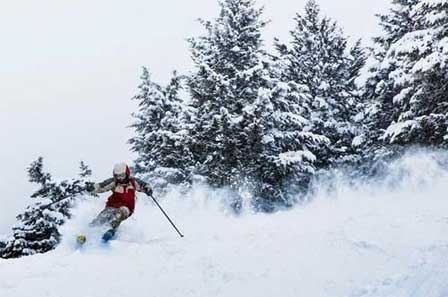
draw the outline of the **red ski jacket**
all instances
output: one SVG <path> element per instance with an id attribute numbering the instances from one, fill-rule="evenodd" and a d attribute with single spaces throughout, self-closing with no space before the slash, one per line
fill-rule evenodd
<path id="1" fill-rule="evenodd" d="M 100 183 L 95 184 L 95 188 L 94 192 L 99 193 L 108 192 L 106 191 L 111 191 L 114 193 L 107 199 L 106 207 L 119 208 L 125 206 L 130 210 L 131 214 L 134 212 L 135 206 L 135 192 L 146 192 L 149 187 L 146 183 L 138 179 L 131 177 L 127 184 L 122 184 L 117 182 L 112 178 Z"/>

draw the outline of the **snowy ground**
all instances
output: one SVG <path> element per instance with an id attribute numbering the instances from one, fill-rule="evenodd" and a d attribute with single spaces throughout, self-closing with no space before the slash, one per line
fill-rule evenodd
<path id="1" fill-rule="evenodd" d="M 123 225 L 117 239 L 105 247 L 93 240 L 82 250 L 74 250 L 73 238 L 101 208 L 104 198 L 79 204 L 75 219 L 64 228 L 65 240 L 58 249 L 50 253 L 14 260 L 0 260 L 0 296 L 15 297 L 52 297 L 187 296 L 233 296 L 380 297 L 440 297 L 448 295 L 448 171 L 440 166 L 438 161 L 448 160 L 448 155 L 427 153 L 409 156 L 391 165 L 391 173 L 387 179 L 375 184 L 352 187 L 347 186 L 343 179 L 336 181 L 336 189 L 329 191 L 325 184 L 309 204 L 271 215 L 253 214 L 248 210 L 241 217 L 236 217 L 226 210 L 222 202 L 225 192 L 215 192 L 199 187 L 189 198 L 175 193 L 160 202 L 185 234 L 183 239 L 179 238 L 152 203 L 144 197 L 140 198 L 136 214 Z"/>

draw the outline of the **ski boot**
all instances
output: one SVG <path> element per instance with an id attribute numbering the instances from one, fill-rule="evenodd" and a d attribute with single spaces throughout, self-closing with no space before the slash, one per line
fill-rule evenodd
<path id="1" fill-rule="evenodd" d="M 110 229 L 104 233 L 102 237 L 103 242 L 105 243 L 111 240 L 115 236 L 116 230 L 114 229 Z"/>

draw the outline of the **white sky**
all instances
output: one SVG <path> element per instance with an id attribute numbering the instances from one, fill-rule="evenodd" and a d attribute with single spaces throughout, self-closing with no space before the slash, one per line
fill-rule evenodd
<path id="1" fill-rule="evenodd" d="M 134 94 L 138 85 L 141 65 L 149 66 L 156 80 L 166 81 L 173 70 L 187 71 L 191 66 L 186 38 L 201 33 L 197 18 L 211 19 L 218 13 L 216 0 L 192 0 L 188 1 L 172 0 L 131 0 L 127 1 L 107 0 L 18 0 L 14 1 L 0 0 L 0 140 L 0 162 L 2 169 L 0 176 L 0 233 L 8 229 L 18 211 L 27 203 L 32 187 L 27 183 L 26 166 L 40 155 L 47 158 L 47 168 L 56 175 L 68 177 L 74 173 L 81 158 L 91 165 L 97 178 L 108 178 L 114 163 L 122 160 L 130 162 L 133 158 L 125 141 L 132 135 L 132 130 L 125 128 L 132 122 L 130 114 L 136 108 L 129 100 Z M 324 14 L 336 19 L 349 35 L 355 38 L 364 37 L 367 41 L 378 29 L 374 14 L 384 10 L 390 0 L 320 0 Z M 293 18 L 296 12 L 302 11 L 305 0 L 263 0 L 258 3 L 266 5 L 266 18 L 271 20 L 265 35 L 266 45 L 271 45 L 274 35 L 285 41 L 293 24 Z"/>

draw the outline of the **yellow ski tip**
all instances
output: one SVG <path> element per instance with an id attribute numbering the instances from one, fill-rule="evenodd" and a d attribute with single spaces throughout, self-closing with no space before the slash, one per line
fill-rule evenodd
<path id="1" fill-rule="evenodd" d="M 84 235 L 78 235 L 76 239 L 76 241 L 80 244 L 84 244 L 86 241 L 86 236 Z"/>

